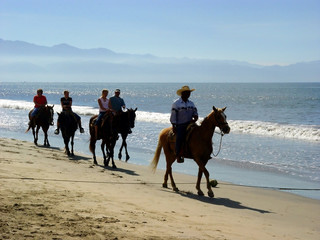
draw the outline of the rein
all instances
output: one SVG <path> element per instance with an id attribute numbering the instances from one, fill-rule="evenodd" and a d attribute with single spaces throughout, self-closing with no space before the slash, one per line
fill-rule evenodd
<path id="1" fill-rule="evenodd" d="M 216 157 L 217 157 L 220 152 L 222 144 L 222 138 L 224 134 L 222 133 L 224 132 L 221 132 L 216 134 L 219 134 L 221 136 L 220 139 L 219 149 L 217 153 L 216 154 L 212 153 L 213 156 Z M 212 144 L 213 146 L 213 143 Z"/>

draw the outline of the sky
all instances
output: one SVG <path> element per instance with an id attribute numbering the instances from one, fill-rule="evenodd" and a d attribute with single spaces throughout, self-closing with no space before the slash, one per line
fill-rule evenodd
<path id="1" fill-rule="evenodd" d="M 83 49 L 100 48 L 106 48 L 119 53 L 144 54 L 150 54 L 161 57 L 168 57 L 223 60 L 233 60 L 266 65 L 286 65 L 301 62 L 320 60 L 320 0 L 0 0 L 0 38 L 6 40 L 18 40 L 44 46 L 52 46 L 64 43 Z"/>

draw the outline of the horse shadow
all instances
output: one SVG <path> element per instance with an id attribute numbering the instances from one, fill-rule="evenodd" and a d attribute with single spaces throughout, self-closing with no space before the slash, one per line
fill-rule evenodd
<path id="1" fill-rule="evenodd" d="M 36 147 L 40 148 L 51 149 L 56 150 L 60 150 L 60 148 L 58 147 L 49 146 L 43 145 L 36 145 Z"/>
<path id="2" fill-rule="evenodd" d="M 66 156 L 70 159 L 68 160 L 74 161 L 78 161 L 82 160 L 87 161 L 91 160 L 91 157 L 80 156 L 79 154 L 79 156 L 75 155 L 73 156 Z"/>
<path id="3" fill-rule="evenodd" d="M 138 174 L 134 171 L 130 170 L 117 167 L 118 168 L 114 168 L 110 166 L 106 166 L 98 164 L 94 166 L 97 166 L 110 171 L 113 172 L 117 172 L 122 173 L 133 176 L 141 176 Z"/>
<path id="4" fill-rule="evenodd" d="M 236 209 L 240 209 L 249 210 L 261 213 L 261 214 L 272 213 L 272 212 L 266 210 L 254 208 L 242 205 L 242 203 L 238 201 L 233 200 L 228 198 L 211 198 L 204 196 L 200 196 L 190 192 L 181 191 L 177 192 L 175 193 L 177 193 L 184 197 L 200 201 L 204 203 L 223 206 L 230 208 Z M 171 192 L 174 193 L 176 192 Z"/>

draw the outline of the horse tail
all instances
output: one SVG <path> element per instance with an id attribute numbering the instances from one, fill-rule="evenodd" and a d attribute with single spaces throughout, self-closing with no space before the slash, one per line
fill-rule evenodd
<path id="1" fill-rule="evenodd" d="M 89 149 L 91 153 L 94 153 L 95 149 L 95 144 L 96 140 L 95 137 L 95 133 L 93 123 L 93 121 L 96 116 L 95 116 L 91 117 L 91 118 L 89 122 L 89 125 L 90 139 Z"/>
<path id="2" fill-rule="evenodd" d="M 26 133 L 30 130 L 31 126 L 30 124 L 28 128 L 25 132 Z"/>
<path id="3" fill-rule="evenodd" d="M 157 147 L 152 161 L 150 165 L 151 168 L 153 172 L 155 172 L 158 164 L 162 148 L 162 145 L 160 137 L 161 137 L 161 133 L 158 140 L 158 142 Z"/>

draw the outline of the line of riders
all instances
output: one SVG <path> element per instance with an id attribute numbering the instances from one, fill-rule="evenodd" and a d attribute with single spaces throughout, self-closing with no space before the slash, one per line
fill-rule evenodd
<path id="1" fill-rule="evenodd" d="M 99 112 L 98 116 L 93 123 L 95 128 L 95 138 L 98 139 L 98 129 L 101 124 L 103 119 L 105 119 L 104 123 L 105 122 L 109 124 L 110 131 L 112 131 L 112 120 L 114 116 L 121 113 L 126 111 L 125 101 L 120 97 L 120 89 L 115 89 L 114 96 L 109 99 L 107 98 L 109 91 L 103 88 L 101 96 L 98 100 Z M 29 126 L 35 125 L 35 120 L 41 111 L 47 104 L 47 100 L 43 93 L 43 89 L 37 89 L 37 95 L 34 96 L 33 101 L 35 105 L 29 116 Z M 80 129 L 80 133 L 84 133 L 84 129 L 81 123 L 81 118 L 79 115 L 72 111 L 72 99 L 69 95 L 69 91 L 65 90 L 64 93 L 64 97 L 61 98 L 60 101 L 62 109 L 62 112 L 70 112 L 74 117 Z M 58 118 L 57 123 L 57 127 L 54 132 L 57 136 L 60 132 L 60 124 Z M 50 119 L 49 125 L 53 125 L 53 119 Z M 128 133 L 132 133 L 131 128 Z"/>
<path id="2" fill-rule="evenodd" d="M 173 132 L 176 136 L 175 150 L 176 152 L 176 159 L 178 163 L 184 163 L 183 154 L 183 145 L 186 138 L 187 128 L 190 123 L 195 123 L 198 119 L 198 113 L 194 103 L 189 99 L 191 92 L 196 89 L 190 89 L 189 86 L 184 86 L 176 91 L 177 95 L 181 97 L 177 99 L 172 104 L 170 120 L 172 126 Z M 109 99 L 107 98 L 109 91 L 103 88 L 101 96 L 98 100 L 99 110 L 99 115 L 93 123 L 95 128 L 95 140 L 99 139 L 98 134 L 98 129 L 103 119 L 108 122 L 110 131 L 112 132 L 112 117 L 126 110 L 124 101 L 120 96 L 120 89 L 115 89 L 114 96 Z M 35 118 L 39 112 L 39 109 L 47 105 L 47 100 L 43 93 L 43 89 L 38 89 L 36 95 L 33 100 L 35 104 L 34 108 L 30 115 L 30 120 L 29 125 L 32 125 Z M 72 111 L 72 99 L 69 95 L 69 91 L 65 90 L 64 97 L 60 99 L 62 111 L 68 111 L 72 112 L 79 126 L 80 132 L 84 134 L 84 130 L 81 124 L 81 120 L 80 116 Z M 57 128 L 54 132 L 55 134 L 59 134 L 59 118 L 57 124 Z M 49 125 L 53 125 L 52 119 Z M 129 133 L 131 133 L 131 129 L 129 129 Z M 103 117 L 107 114 L 106 118 Z"/>

